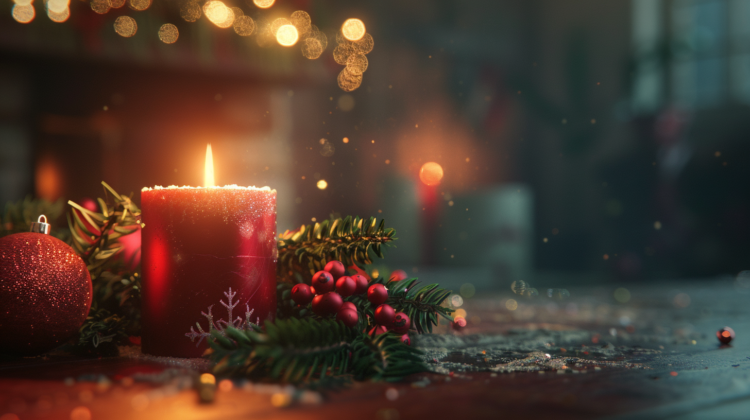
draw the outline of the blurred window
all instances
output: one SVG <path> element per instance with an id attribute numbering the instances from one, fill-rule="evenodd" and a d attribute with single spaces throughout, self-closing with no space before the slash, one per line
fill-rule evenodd
<path id="1" fill-rule="evenodd" d="M 633 41 L 636 60 L 635 65 L 633 93 L 633 107 L 636 112 L 653 112 L 662 107 L 666 99 L 688 108 L 708 108 L 717 106 L 729 100 L 750 103 L 750 0 L 633 0 Z"/>

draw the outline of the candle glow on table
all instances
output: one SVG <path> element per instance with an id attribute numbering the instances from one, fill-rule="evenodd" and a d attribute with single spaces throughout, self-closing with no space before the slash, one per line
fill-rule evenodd
<path id="1" fill-rule="evenodd" d="M 141 193 L 143 216 L 142 268 L 143 278 L 142 344 L 144 353 L 161 356 L 184 357 L 200 357 L 207 347 L 206 339 L 192 341 L 187 334 L 199 326 L 207 333 L 211 328 L 205 315 L 211 314 L 214 328 L 236 325 L 245 320 L 245 313 L 252 310 L 251 322 L 262 322 L 266 319 L 273 319 L 276 311 L 276 191 L 269 188 L 243 187 L 232 185 L 221 187 L 213 186 L 211 150 L 210 145 L 207 151 L 205 182 L 205 187 L 164 187 L 144 188 Z"/>

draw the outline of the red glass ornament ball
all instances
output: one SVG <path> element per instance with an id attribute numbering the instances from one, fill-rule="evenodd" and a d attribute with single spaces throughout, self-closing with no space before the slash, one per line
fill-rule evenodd
<path id="1" fill-rule="evenodd" d="M 343 305 L 343 301 L 340 295 L 335 292 L 330 292 L 316 296 L 312 301 L 312 309 L 315 314 L 322 316 L 334 314 L 338 312 Z"/>
<path id="2" fill-rule="evenodd" d="M 391 306 L 386 304 L 382 304 L 375 309 L 374 314 L 374 318 L 377 324 L 389 327 L 393 324 L 396 315 L 394 310 Z"/>
<path id="3" fill-rule="evenodd" d="M 407 273 L 403 270 L 398 269 L 392 272 L 389 278 L 389 281 L 397 282 L 403 280 L 407 279 L 408 277 Z"/>
<path id="4" fill-rule="evenodd" d="M 729 327 L 725 327 L 717 331 L 717 337 L 719 341 L 723 344 L 729 344 L 735 337 L 735 333 L 733 329 Z"/>
<path id="5" fill-rule="evenodd" d="M 368 294 L 368 299 L 372 305 L 378 306 L 384 304 L 388 298 L 388 294 L 387 290 L 384 285 L 380 284 L 372 284 L 368 289 L 367 296 Z"/>
<path id="6" fill-rule="evenodd" d="M 7 354 L 30 355 L 42 353 L 58 346 L 76 334 L 88 315 L 92 300 L 92 283 L 85 263 L 70 246 L 55 237 L 39 233 L 26 232 L 0 238 L 0 353 Z"/>
<path id="7" fill-rule="evenodd" d="M 397 312 L 395 316 L 393 323 L 390 328 L 394 333 L 401 334 L 405 334 L 408 332 L 411 325 L 410 318 L 406 314 L 402 312 Z"/>
<path id="8" fill-rule="evenodd" d="M 312 286 L 314 287 L 316 294 L 321 295 L 333 291 L 335 286 L 334 278 L 329 272 L 325 271 L 318 271 L 313 277 L 312 282 Z"/>
<path id="9" fill-rule="evenodd" d="M 401 336 L 401 340 L 404 344 L 409 345 L 411 344 L 411 342 L 410 338 L 408 334 L 404 334 Z"/>
<path id="10" fill-rule="evenodd" d="M 388 330 L 385 326 L 379 325 L 375 326 L 369 330 L 368 335 L 373 336 L 379 335 L 388 332 Z"/>
<path id="11" fill-rule="evenodd" d="M 344 297 L 351 296 L 355 291 L 357 286 L 355 280 L 348 276 L 344 276 L 339 278 L 336 282 L 336 290 L 340 295 Z"/>
<path id="12" fill-rule="evenodd" d="M 334 260 L 327 263 L 325 267 L 324 266 L 324 271 L 328 272 L 332 275 L 335 280 L 341 277 L 346 275 L 346 271 L 344 265 L 339 261 Z"/>
<path id="13" fill-rule="evenodd" d="M 292 298 L 295 303 L 299 305 L 305 305 L 311 302 L 314 296 L 310 286 L 306 284 L 297 284 L 292 288 L 291 293 Z"/>
<path id="14" fill-rule="evenodd" d="M 355 295 L 366 293 L 368 288 L 369 283 L 367 278 L 365 276 L 358 274 L 354 275 L 350 277 L 355 281 L 356 285 L 356 288 L 354 292 Z"/>
<path id="15" fill-rule="evenodd" d="M 352 310 L 357 311 L 357 308 L 355 304 L 351 302 L 344 302 L 340 310 L 342 310 L 345 308 L 351 309 Z"/>
<path id="16" fill-rule="evenodd" d="M 340 321 L 348 327 L 352 328 L 356 326 L 358 322 L 358 311 L 343 307 L 338 311 L 336 319 Z"/>

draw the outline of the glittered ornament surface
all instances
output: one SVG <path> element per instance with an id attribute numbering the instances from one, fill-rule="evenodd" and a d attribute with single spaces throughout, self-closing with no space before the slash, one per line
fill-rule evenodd
<path id="1" fill-rule="evenodd" d="M 92 302 L 92 284 L 86 265 L 70 246 L 58 239 L 45 234 L 28 232 L 16 234 L 0 238 L 0 353 L 29 355 L 41 353 L 59 345 L 74 335 L 87 317 Z"/>

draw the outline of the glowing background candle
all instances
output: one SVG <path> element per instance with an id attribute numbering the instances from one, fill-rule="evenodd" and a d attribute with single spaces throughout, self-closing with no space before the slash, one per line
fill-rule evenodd
<path id="1" fill-rule="evenodd" d="M 211 306 L 214 325 L 222 327 L 229 323 L 245 320 L 246 307 L 252 310 L 251 321 L 273 319 L 276 309 L 276 191 L 267 188 L 229 186 L 221 187 L 173 187 L 144 188 L 141 193 L 144 229 L 142 247 L 143 292 L 142 335 L 143 352 L 154 355 L 180 357 L 200 357 L 207 347 L 205 339 L 192 341 L 186 334 L 199 325 L 208 333 L 210 327 L 207 318 L 201 313 L 208 313 Z M 232 320 L 228 318 L 228 309 L 222 304 L 237 304 L 232 313 Z M 207 173 L 205 180 L 211 184 L 214 178 Z M 207 172 L 211 161 L 207 156 Z M 231 287 L 232 295 L 227 294 Z"/>

